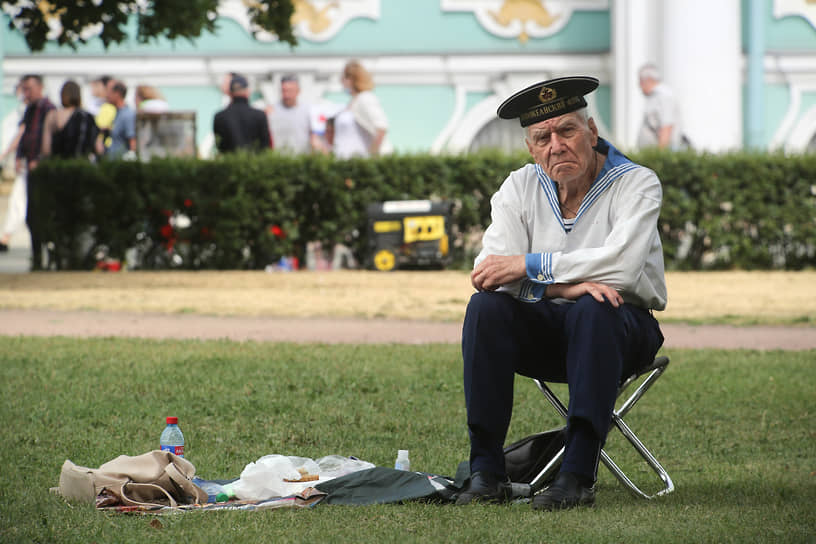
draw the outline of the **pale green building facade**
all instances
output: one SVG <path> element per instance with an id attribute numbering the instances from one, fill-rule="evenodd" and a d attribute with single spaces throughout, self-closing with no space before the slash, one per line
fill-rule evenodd
<path id="1" fill-rule="evenodd" d="M 174 111 L 196 111 L 198 153 L 208 157 L 212 148 L 212 116 L 226 104 L 219 87 L 224 74 L 232 70 L 248 76 L 258 105 L 276 103 L 281 74 L 296 73 L 301 80 L 301 99 L 321 108 L 341 107 L 347 100 L 338 77 L 347 59 L 358 59 L 373 73 L 377 93 L 389 118 L 389 137 L 397 153 L 458 153 L 482 147 L 523 148 L 522 134 L 515 123 L 495 120 L 495 108 L 512 92 L 541 79 L 571 74 L 593 75 L 602 82 L 598 91 L 590 95 L 590 109 L 604 135 L 625 149 L 633 149 L 643 101 L 637 83 L 637 70 L 646 61 L 656 62 L 680 99 L 686 131 L 699 148 L 717 152 L 746 146 L 800 152 L 816 148 L 816 4 L 808 0 L 572 0 L 296 0 L 295 25 L 300 44 L 293 48 L 250 30 L 242 0 L 223 0 L 220 5 L 217 31 L 192 41 L 136 43 L 135 39 L 105 50 L 97 39 L 75 50 L 49 44 L 43 52 L 30 54 L 20 33 L 2 26 L 2 139 L 5 146 L 21 113 L 13 88 L 23 73 L 43 74 L 48 94 L 54 101 L 63 82 L 70 77 L 83 85 L 104 73 L 121 79 L 131 88 L 146 83 L 159 88 Z"/>

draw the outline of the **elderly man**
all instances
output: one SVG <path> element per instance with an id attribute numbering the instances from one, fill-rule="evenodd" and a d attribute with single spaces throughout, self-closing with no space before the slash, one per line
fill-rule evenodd
<path id="1" fill-rule="evenodd" d="M 471 448 L 470 457 L 471 480 L 457 498 L 457 505 L 478 501 L 503 502 L 510 498 L 511 488 L 505 474 L 503 445 L 512 415 L 514 373 L 569 383 L 569 398 L 566 449 L 560 471 L 552 485 L 533 499 L 533 508 L 551 510 L 594 504 L 598 459 L 610 425 L 617 389 L 623 378 L 651 362 L 664 340 L 651 309 L 662 310 L 666 303 L 663 257 L 657 226 L 662 196 L 661 183 L 653 171 L 633 163 L 598 135 L 597 125 L 587 114 L 584 96 L 598 87 L 598 79 L 580 76 L 546 80 L 516 93 L 498 108 L 499 118 L 518 118 L 526 131 L 526 144 L 535 162 L 512 172 L 492 198 L 492 223 L 487 230 L 470 279 L 477 291 L 469 302 L 463 327 L 464 388 Z"/>
<path id="2" fill-rule="evenodd" d="M 688 140 L 682 133 L 680 122 L 680 108 L 671 89 L 661 81 L 661 75 L 659 69 L 653 64 L 646 64 L 639 71 L 639 85 L 645 97 L 644 114 L 638 136 L 637 144 L 639 148 L 657 147 L 663 149 L 679 149 L 689 146 Z"/>

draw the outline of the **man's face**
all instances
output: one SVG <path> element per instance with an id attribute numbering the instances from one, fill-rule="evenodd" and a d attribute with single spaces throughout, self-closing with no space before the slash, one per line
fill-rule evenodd
<path id="1" fill-rule="evenodd" d="M 296 105 L 297 99 L 299 92 L 299 87 L 298 82 L 292 81 L 281 82 L 281 100 L 285 107 L 292 107 Z"/>
<path id="2" fill-rule="evenodd" d="M 106 100 L 111 103 L 115 102 L 114 101 L 114 95 L 118 96 L 118 93 L 113 92 L 113 88 L 116 82 L 115 80 L 111 79 L 106 85 Z"/>
<path id="3" fill-rule="evenodd" d="M 94 97 L 106 99 L 106 87 L 102 81 L 97 80 L 90 83 L 91 93 Z"/>
<path id="4" fill-rule="evenodd" d="M 548 176 L 557 182 L 566 183 L 590 174 L 589 170 L 594 166 L 594 146 L 597 142 L 598 134 L 597 127 L 591 118 L 586 121 L 579 113 L 570 113 L 542 121 L 528 127 L 526 142 L 529 151 L 536 163 L 540 165 Z"/>
<path id="5" fill-rule="evenodd" d="M 648 78 L 639 78 L 639 85 L 642 91 L 645 96 L 649 96 L 652 92 L 657 83 L 654 79 Z"/>
<path id="6" fill-rule="evenodd" d="M 228 73 L 222 77 L 221 86 L 220 85 L 221 90 L 224 95 L 230 96 L 230 84 L 232 79 L 232 75 Z"/>
<path id="7" fill-rule="evenodd" d="M 22 90 L 23 98 L 26 104 L 31 104 L 42 98 L 42 86 L 36 78 L 28 78 L 22 82 L 21 88 Z"/>

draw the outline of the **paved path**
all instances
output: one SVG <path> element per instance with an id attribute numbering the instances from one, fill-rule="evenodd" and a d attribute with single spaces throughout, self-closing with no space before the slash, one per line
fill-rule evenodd
<path id="1" fill-rule="evenodd" d="M 0 334 L 8 336 L 25 335 L 46 336 L 105 337 L 112 336 L 129 337 L 187 339 L 216 339 L 333 343 L 396 343 L 413 344 L 436 343 L 456 343 L 460 342 L 461 324 L 415 321 L 313 318 L 223 317 L 192 315 L 169 315 L 110 312 L 65 312 L 45 310 L 0 310 Z M 663 324 L 666 348 L 706 348 L 775 350 L 795 350 L 816 349 L 816 329 L 807 327 L 770 327 L 695 326 L 680 324 Z"/>

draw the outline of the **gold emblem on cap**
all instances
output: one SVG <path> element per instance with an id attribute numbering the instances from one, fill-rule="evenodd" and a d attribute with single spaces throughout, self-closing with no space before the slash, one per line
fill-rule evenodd
<path id="1" fill-rule="evenodd" d="M 557 97 L 557 92 L 553 88 L 547 87 L 542 87 L 539 93 L 539 98 L 540 102 L 545 103 L 555 100 Z"/>

